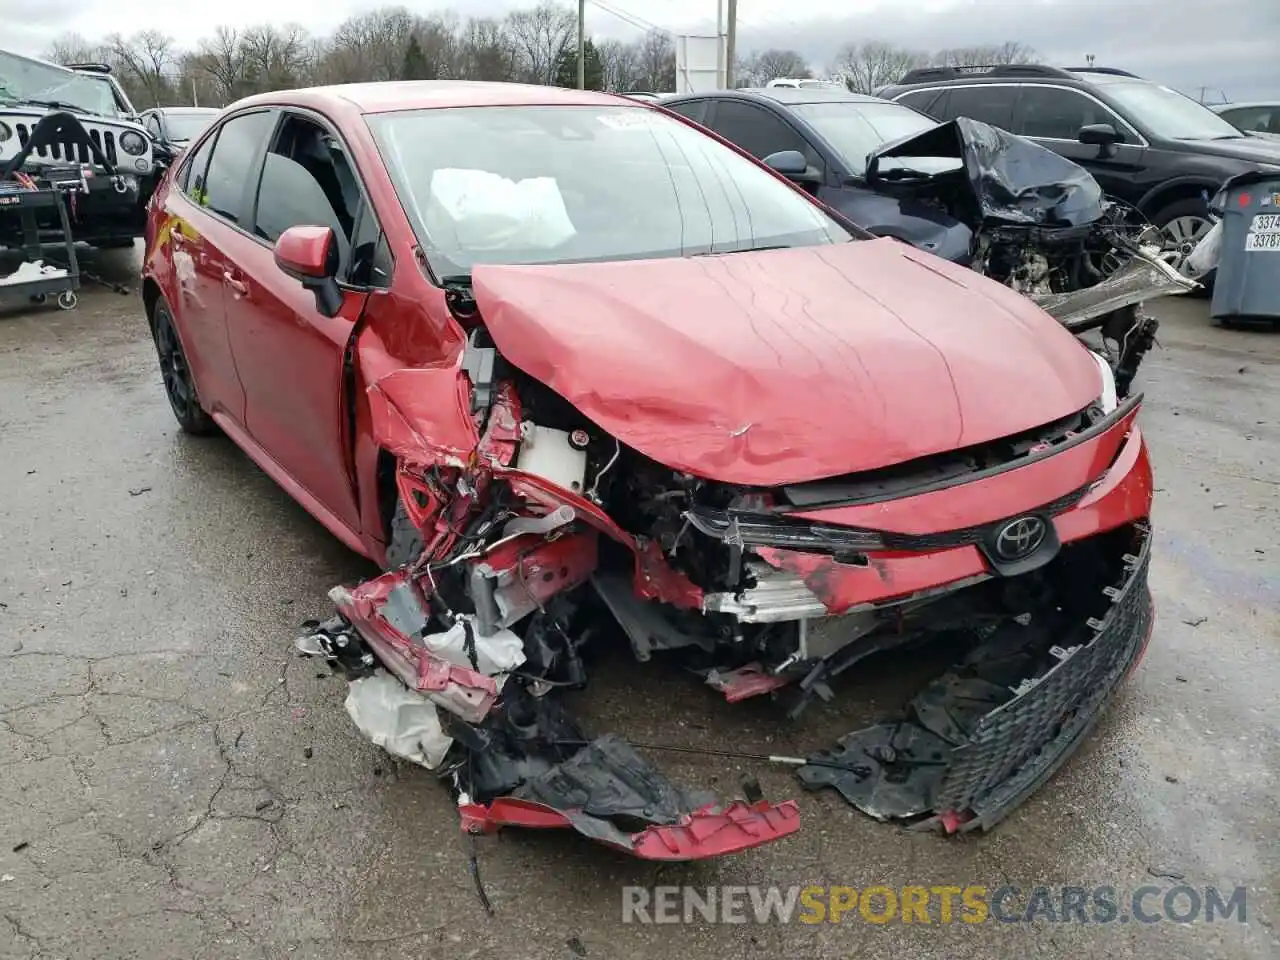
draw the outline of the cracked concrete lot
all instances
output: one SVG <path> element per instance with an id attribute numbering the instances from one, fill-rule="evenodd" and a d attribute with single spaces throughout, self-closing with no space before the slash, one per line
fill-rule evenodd
<path id="1" fill-rule="evenodd" d="M 1276 894 L 1280 876 L 1277 690 L 1280 686 L 1280 332 L 1215 328 L 1202 301 L 1164 302 L 1160 343 L 1144 366 L 1145 425 L 1157 471 L 1156 630 L 1147 659 L 1088 743 L 1060 774 L 991 835 L 950 841 L 871 822 L 831 794 L 802 795 L 788 773 L 723 760 L 654 755 L 674 779 L 733 790 L 744 773 L 757 773 L 768 797 L 799 796 L 804 826 L 796 837 L 731 859 L 670 867 L 636 862 L 566 834 L 507 833 L 477 841 L 478 862 L 494 915 L 481 909 L 449 794 L 423 770 L 398 766 L 360 737 L 343 712 L 344 683 L 290 646 L 300 621 L 329 614 L 326 589 L 370 573 L 225 439 L 195 440 L 179 435 L 165 400 L 138 299 L 88 287 L 76 312 L 0 308 L 0 959 L 24 960 L 395 958 L 884 957 L 943 958 L 996 956 L 1258 958 L 1280 956 Z M 685 884 L 987 885 L 1173 886 L 1248 888 L 1246 922 L 869 924 L 850 914 L 842 924 L 622 925 L 622 887 Z M 617 730 L 640 740 L 789 754 L 818 746 L 889 708 L 903 691 L 899 661 L 873 663 L 792 726 L 765 702 L 734 706 L 658 662 L 638 669 L 625 654 L 594 668 L 592 686 L 572 704 L 593 731 Z M 137 255 L 93 260 L 90 267 L 133 281 Z"/>

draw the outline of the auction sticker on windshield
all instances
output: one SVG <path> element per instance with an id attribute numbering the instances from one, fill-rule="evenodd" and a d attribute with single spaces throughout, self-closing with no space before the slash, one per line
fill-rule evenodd
<path id="1" fill-rule="evenodd" d="M 1280 214 L 1258 214 L 1253 217 L 1250 227 L 1250 231 L 1254 233 L 1280 233 Z"/>

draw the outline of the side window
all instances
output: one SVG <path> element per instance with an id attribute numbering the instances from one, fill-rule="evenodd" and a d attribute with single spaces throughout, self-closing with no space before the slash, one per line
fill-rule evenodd
<path id="1" fill-rule="evenodd" d="M 246 187 L 255 172 L 261 148 L 268 138 L 276 120 L 273 112 L 257 112 L 234 117 L 222 125 L 208 169 L 204 186 L 204 206 L 235 223 L 239 223 L 244 213 L 243 206 L 247 195 Z"/>
<path id="2" fill-rule="evenodd" d="M 704 99 L 699 99 L 670 105 L 666 108 L 697 123 L 705 123 L 708 101 Z"/>
<path id="3" fill-rule="evenodd" d="M 157 114 L 148 114 L 145 119 L 144 124 L 148 133 L 157 138 L 161 138 L 162 136 L 159 120 Z"/>
<path id="4" fill-rule="evenodd" d="M 337 234 L 344 257 L 352 242 L 356 216 L 361 207 L 362 197 L 354 169 L 341 144 L 325 128 L 303 117 L 287 115 L 275 142 L 266 156 L 257 198 L 254 233 L 272 243 L 289 227 L 306 224 L 330 226 Z"/>
<path id="5" fill-rule="evenodd" d="M 938 117 L 931 108 L 944 92 L 936 89 L 928 89 L 908 92 L 897 98 L 897 101 L 928 115 Z"/>
<path id="6" fill-rule="evenodd" d="M 348 279 L 353 285 L 379 288 L 389 286 L 394 264 L 385 238 L 368 204 L 362 203 L 359 210 L 352 243 L 350 268 L 348 272 Z"/>
<path id="7" fill-rule="evenodd" d="M 1224 111 L 1223 117 L 1239 129 L 1244 131 L 1261 132 L 1280 132 L 1280 108 L 1258 107 Z"/>
<path id="8" fill-rule="evenodd" d="M 946 110 L 946 119 L 966 117 L 1006 129 L 1012 126 L 1013 107 L 1017 94 L 1017 86 L 1010 84 L 987 86 L 957 86 L 950 89 Z"/>
<path id="9" fill-rule="evenodd" d="M 796 130 L 775 115 L 761 107 L 738 101 L 720 100 L 716 104 L 709 126 L 718 134 L 761 160 L 773 153 L 785 150 L 797 150 L 804 154 L 809 163 L 820 166 L 820 161 L 812 147 Z"/>
<path id="10" fill-rule="evenodd" d="M 1081 127 L 1092 124 L 1112 123 L 1123 136 L 1125 128 L 1115 115 L 1095 101 L 1074 90 L 1060 88 L 1024 86 L 1018 108 L 1019 118 L 1013 131 L 1023 136 L 1067 140 L 1075 140 Z"/>
<path id="11" fill-rule="evenodd" d="M 215 130 L 192 155 L 181 176 L 181 185 L 184 193 L 196 203 L 203 206 L 207 205 L 206 188 L 206 173 L 210 157 L 217 134 Z"/>

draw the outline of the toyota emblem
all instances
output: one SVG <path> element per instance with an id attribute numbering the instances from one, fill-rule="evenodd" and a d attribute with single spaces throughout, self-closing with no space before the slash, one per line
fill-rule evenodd
<path id="1" fill-rule="evenodd" d="M 1036 551 L 1045 540 L 1047 529 L 1045 521 L 1035 516 L 1026 516 L 1009 521 L 997 533 L 994 540 L 995 553 L 1001 560 L 1010 562 L 1024 559 Z"/>

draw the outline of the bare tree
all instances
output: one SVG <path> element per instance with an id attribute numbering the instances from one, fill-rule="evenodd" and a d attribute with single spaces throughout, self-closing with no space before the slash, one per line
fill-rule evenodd
<path id="1" fill-rule="evenodd" d="M 674 91 L 676 84 L 675 46 L 673 37 L 664 31 L 652 30 L 639 42 L 637 50 L 638 70 L 636 80 L 643 89 L 655 92 L 665 92 Z"/>
<path id="2" fill-rule="evenodd" d="M 102 46 L 89 41 L 78 33 L 65 33 L 55 39 L 44 53 L 44 59 L 61 64 L 96 61 L 103 58 Z"/>
<path id="3" fill-rule="evenodd" d="M 438 79 L 458 76 L 459 40 L 459 28 L 455 17 L 451 14 L 429 16 L 421 20 L 415 33 L 422 56 L 423 79 Z"/>
<path id="4" fill-rule="evenodd" d="M 571 41 L 576 37 L 576 19 L 570 9 L 547 2 L 543 2 L 531 9 L 515 11 L 508 16 L 506 24 L 519 58 L 520 73 L 527 82 L 550 85 L 554 83 L 557 65 L 562 55 L 569 49 Z"/>
<path id="5" fill-rule="evenodd" d="M 177 56 L 172 38 L 155 30 L 145 30 L 134 34 L 127 39 L 118 34 L 108 36 L 103 45 L 120 82 L 125 86 L 134 102 L 149 106 L 159 106 L 170 101 L 172 86 L 172 76 L 175 71 Z"/>
<path id="6" fill-rule="evenodd" d="M 861 44 L 848 44 L 839 51 L 834 62 L 834 70 L 844 77 L 846 85 L 853 91 L 868 94 L 885 85 L 896 82 L 909 70 L 929 64 L 930 56 L 922 52 L 896 47 L 880 41 L 869 41 Z"/>
<path id="7" fill-rule="evenodd" d="M 227 104 L 247 93 L 246 74 L 246 61 L 240 33 L 234 28 L 220 25 L 216 28 L 212 37 L 200 42 L 198 56 L 198 65 L 213 81 L 216 96 L 220 103 Z"/>
<path id="8" fill-rule="evenodd" d="M 200 54 L 188 53 L 180 56 L 174 84 L 174 103 L 183 104 L 189 103 L 202 106 L 212 106 L 224 103 L 219 88 L 207 70 Z"/>
<path id="9" fill-rule="evenodd" d="M 932 62 L 940 66 L 990 66 L 1033 62 L 1036 56 L 1034 49 L 1024 44 L 1012 40 L 999 45 L 982 45 L 941 50 L 933 55 Z"/>
<path id="10" fill-rule="evenodd" d="M 787 49 L 767 49 L 762 51 L 752 52 L 735 72 L 735 76 L 749 81 L 751 85 L 763 86 L 772 80 L 783 77 L 794 78 L 808 78 L 813 76 L 805 58 L 798 51 Z"/>
<path id="11" fill-rule="evenodd" d="M 515 78 L 517 53 L 514 40 L 499 21 L 485 18 L 473 18 L 468 21 L 462 37 L 460 58 L 461 76 L 467 79 L 493 81 L 507 81 Z"/>
<path id="12" fill-rule="evenodd" d="M 636 89 L 637 75 L 639 71 L 639 56 L 637 46 L 615 39 L 601 41 L 597 46 L 604 73 L 605 89 L 614 92 L 628 92 Z"/>
<path id="13" fill-rule="evenodd" d="M 343 80 L 363 80 L 382 81 L 396 79 L 400 74 L 409 37 L 417 25 L 415 17 L 404 6 L 381 8 L 349 18 L 338 26 L 332 40 L 332 48 L 342 63 L 344 74 L 356 73 L 356 76 L 343 76 Z"/>
<path id="14" fill-rule="evenodd" d="M 304 27 L 293 24 L 278 28 L 271 25 L 262 25 L 248 28 L 241 39 L 241 48 L 244 61 L 245 79 L 256 91 L 276 90 L 294 88 L 304 83 L 309 72 L 310 42 Z"/>

